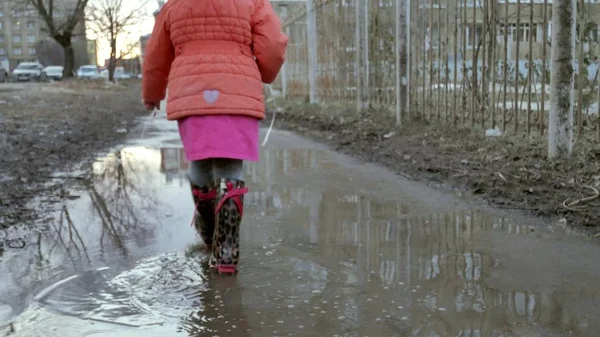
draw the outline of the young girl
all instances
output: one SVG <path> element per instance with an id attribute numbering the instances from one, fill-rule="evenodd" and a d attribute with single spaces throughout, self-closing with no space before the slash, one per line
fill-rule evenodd
<path id="1" fill-rule="evenodd" d="M 221 273 L 235 273 L 239 258 L 239 229 L 243 213 L 243 196 L 246 192 L 243 174 L 243 161 L 259 161 L 259 123 L 264 117 L 263 83 L 273 83 L 283 63 L 288 40 L 281 30 L 281 24 L 269 0 L 169 0 L 157 16 L 154 29 L 145 51 L 142 88 L 143 102 L 149 110 L 154 110 L 165 97 L 168 84 L 167 119 L 177 121 L 187 160 L 191 162 L 190 179 L 193 198 L 196 205 L 195 227 L 206 245 L 212 252 L 209 263 Z"/>

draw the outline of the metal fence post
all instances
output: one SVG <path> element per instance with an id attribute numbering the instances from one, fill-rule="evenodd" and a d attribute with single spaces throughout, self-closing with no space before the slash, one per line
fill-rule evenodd
<path id="1" fill-rule="evenodd" d="M 364 7 L 364 20 L 365 22 L 364 33 L 365 59 L 365 100 L 368 106 L 370 99 L 370 82 L 369 51 L 369 19 L 369 5 L 370 1 L 368 0 L 363 1 Z"/>
<path id="2" fill-rule="evenodd" d="M 401 12 L 401 2 L 404 0 L 396 0 L 395 16 L 396 30 L 395 40 L 396 44 L 395 52 L 396 66 L 395 72 L 396 78 L 396 124 L 400 125 L 402 120 L 402 116 L 401 112 L 402 108 L 402 101 L 401 97 L 402 91 L 401 71 L 400 67 L 401 63 Z"/>
<path id="3" fill-rule="evenodd" d="M 360 21 L 360 0 L 354 0 L 355 4 L 355 58 L 355 62 L 356 92 L 356 96 L 357 112 L 360 112 L 362 109 L 362 102 L 361 77 L 361 53 L 360 46 L 361 48 Z"/>
<path id="4" fill-rule="evenodd" d="M 586 31 L 585 12 L 585 0 L 580 0 L 576 8 L 579 14 L 577 22 L 579 30 L 579 43 L 577 46 L 578 70 L 577 79 L 577 93 L 576 116 L 575 115 L 577 134 L 577 138 L 581 139 L 583 128 L 583 120 L 584 116 L 583 112 L 584 98 L 584 91 L 583 89 L 586 69 L 584 60 L 585 56 L 584 47 L 584 43 Z"/>
<path id="5" fill-rule="evenodd" d="M 317 53 L 318 44 L 317 40 L 316 19 L 316 14 L 314 6 L 314 0 L 306 0 L 307 24 L 308 63 L 309 93 L 309 102 L 312 104 L 318 103 L 317 88 L 318 54 Z"/>
<path id="6" fill-rule="evenodd" d="M 285 62 L 282 67 L 281 71 L 282 93 L 282 97 L 285 98 L 287 97 L 287 83 L 288 71 L 287 62 Z M 282 21 L 286 21 L 288 17 L 288 6 L 284 4 L 280 5 L 280 9 L 281 17 Z M 289 25 L 286 25 L 284 29 L 285 31 L 286 36 L 290 37 L 290 30 Z"/>
<path id="7" fill-rule="evenodd" d="M 405 101 L 406 105 L 405 110 L 405 115 L 410 116 L 411 92 L 411 67 L 412 63 L 411 56 L 412 58 L 411 47 L 411 0 L 406 0 L 406 11 L 405 15 L 406 21 L 406 67 L 406 94 Z"/>

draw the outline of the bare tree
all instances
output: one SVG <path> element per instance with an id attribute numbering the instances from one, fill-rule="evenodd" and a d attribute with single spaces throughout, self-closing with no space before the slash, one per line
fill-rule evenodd
<path id="1" fill-rule="evenodd" d="M 125 0 L 94 0 L 89 6 L 88 11 L 89 29 L 99 36 L 105 37 L 110 45 L 110 55 L 108 67 L 109 77 L 109 81 L 114 81 L 114 75 L 116 66 L 118 61 L 131 54 L 134 46 L 130 45 L 123 50 L 118 51 L 118 40 L 128 33 L 128 28 L 137 24 L 147 15 L 144 9 L 147 3 L 147 0 L 139 0 L 132 6 L 132 0 L 129 0 L 125 6 Z"/>
<path id="2" fill-rule="evenodd" d="M 64 54 L 64 66 L 63 77 L 73 77 L 74 74 L 75 54 L 72 42 L 72 38 L 76 35 L 76 29 L 80 23 L 84 23 L 84 12 L 89 0 L 18 0 L 14 4 L 24 7 L 16 10 L 34 9 L 45 24 L 47 29 L 48 35 L 58 43 L 63 48 Z"/>
<path id="3" fill-rule="evenodd" d="M 573 146 L 573 131 L 574 123 L 573 119 L 574 95 L 574 76 L 573 61 L 575 52 L 576 30 L 575 26 L 576 18 L 576 0 L 554 0 L 552 8 L 552 37 L 551 56 L 553 73 L 551 77 L 551 102 L 548 133 L 548 155 L 549 159 L 560 158 L 566 158 L 571 155 Z"/>

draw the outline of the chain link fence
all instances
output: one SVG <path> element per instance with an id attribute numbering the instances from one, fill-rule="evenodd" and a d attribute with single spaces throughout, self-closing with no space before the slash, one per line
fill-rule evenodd
<path id="1" fill-rule="evenodd" d="M 494 129 L 503 133 L 522 133 L 542 135 L 546 132 L 550 102 L 552 7 L 552 0 L 324 0 L 293 1 L 271 1 L 279 12 L 290 40 L 286 63 L 275 85 L 287 99 L 308 100 L 313 103 L 329 103 L 344 104 L 358 111 L 370 109 L 390 114 L 399 124 L 410 119 L 437 120 L 449 124 Z M 600 45 L 599 41 L 600 3 L 590 0 L 577 0 L 577 39 L 575 54 L 575 127 L 577 140 L 600 140 L 600 83 L 598 73 Z"/>

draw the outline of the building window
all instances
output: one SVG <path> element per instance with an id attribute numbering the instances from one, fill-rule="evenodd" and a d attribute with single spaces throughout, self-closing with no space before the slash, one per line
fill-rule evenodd
<path id="1" fill-rule="evenodd" d="M 28 48 L 28 54 L 31 55 L 35 55 L 36 53 L 36 49 L 34 48 Z"/>
<path id="2" fill-rule="evenodd" d="M 33 21 L 28 21 L 27 24 L 27 28 L 31 30 L 34 29 L 35 29 L 35 22 Z"/>
<path id="3" fill-rule="evenodd" d="M 5 55 L 6 53 L 4 48 L 0 48 L 0 55 Z"/>
<path id="4" fill-rule="evenodd" d="M 4 17 L 4 14 L 2 10 L 0 10 L 0 18 Z"/>
<path id="5" fill-rule="evenodd" d="M 34 35 L 29 35 L 28 38 L 28 42 L 31 43 L 35 43 L 36 41 L 36 36 Z"/>
<path id="6" fill-rule="evenodd" d="M 521 24 L 520 27 L 520 38 L 521 42 L 529 42 L 531 38 L 533 42 L 537 42 L 537 26 L 530 27 L 528 22 L 525 24 Z"/>
<path id="7" fill-rule="evenodd" d="M 14 35 L 13 39 L 15 43 L 21 43 L 22 41 L 21 36 L 19 35 Z"/>
<path id="8" fill-rule="evenodd" d="M 21 23 L 18 21 L 13 21 L 12 25 L 12 29 L 15 30 L 20 30 L 21 28 Z"/>
<path id="9" fill-rule="evenodd" d="M 16 48 L 13 50 L 14 54 L 15 55 L 22 55 L 22 49 L 20 48 Z"/>
<path id="10" fill-rule="evenodd" d="M 3 34 L 0 34 L 0 43 L 4 42 L 4 38 L 5 39 Z"/>
<path id="11" fill-rule="evenodd" d="M 0 30 L 4 29 L 3 28 L 3 23 L 4 22 L 0 21 Z"/>
<path id="12" fill-rule="evenodd" d="M 537 29 L 537 25 L 534 25 L 533 28 L 530 28 L 529 23 L 521 23 L 519 31 L 519 42 L 529 42 L 530 38 L 532 39 L 532 42 L 537 42 L 538 38 Z M 509 24 L 508 27 L 507 32 L 510 40 L 516 41 L 517 28 L 517 24 Z M 499 33 L 501 37 L 504 37 L 505 31 L 504 25 L 501 23 Z"/>
<path id="13" fill-rule="evenodd" d="M 473 30 L 471 26 L 467 27 L 465 32 L 467 40 L 467 46 L 469 47 L 473 47 Z M 480 39 L 483 34 L 483 26 L 479 24 L 476 28 L 475 41 L 475 45 L 479 45 Z"/>

